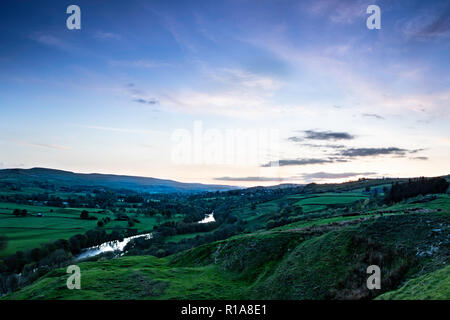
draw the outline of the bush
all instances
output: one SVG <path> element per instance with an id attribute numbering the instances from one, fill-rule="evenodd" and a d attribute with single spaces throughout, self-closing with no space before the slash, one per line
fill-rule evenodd
<path id="1" fill-rule="evenodd" d="M 4 260 L 0 260 L 0 274 L 6 272 L 7 272 L 8 269 L 6 263 L 5 264 Z"/>
<path id="2" fill-rule="evenodd" d="M 83 210 L 80 215 L 80 218 L 83 219 L 89 219 L 89 214 L 87 210 Z"/>
<path id="3" fill-rule="evenodd" d="M 7 246 L 7 240 L 6 236 L 0 235 L 0 251 L 6 248 Z"/>
<path id="4" fill-rule="evenodd" d="M 28 213 L 26 209 L 21 209 L 23 210 L 18 209 L 14 209 L 13 214 L 16 216 L 26 216 Z"/>
<path id="5" fill-rule="evenodd" d="M 41 253 L 41 249 L 37 248 L 35 248 L 30 251 L 30 256 L 31 260 L 35 261 L 35 262 L 39 261 L 42 255 Z"/>

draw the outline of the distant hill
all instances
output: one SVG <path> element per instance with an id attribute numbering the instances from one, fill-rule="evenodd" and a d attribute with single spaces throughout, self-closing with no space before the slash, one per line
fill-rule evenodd
<path id="1" fill-rule="evenodd" d="M 236 187 L 223 185 L 211 185 L 196 183 L 185 183 L 169 180 L 147 177 L 91 173 L 93 174 L 85 174 L 45 168 L 32 168 L 30 169 L 6 169 L 0 170 L 0 183 L 6 183 L 17 184 L 21 186 L 27 186 L 39 184 L 52 184 L 58 187 L 85 186 L 92 187 L 101 187 L 115 189 L 126 189 L 143 192 L 158 193 L 172 193 L 177 192 L 190 193 L 210 191 L 223 191 L 237 189 Z"/>

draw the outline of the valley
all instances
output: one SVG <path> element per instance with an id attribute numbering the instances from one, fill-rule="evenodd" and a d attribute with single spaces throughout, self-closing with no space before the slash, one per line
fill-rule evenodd
<path id="1" fill-rule="evenodd" d="M 150 193 L 99 186 L 81 191 L 58 187 L 43 189 L 38 193 L 14 193 L 4 188 L 0 205 L 0 231 L 6 243 L 0 250 L 0 265 L 2 272 L 3 299 L 290 299 L 310 300 L 334 299 L 449 299 L 450 215 L 450 195 L 446 192 L 407 195 L 402 201 L 388 202 L 389 197 L 409 183 L 412 189 L 423 185 L 423 191 L 435 180 L 382 179 L 354 181 L 342 184 L 314 184 L 284 188 L 252 188 L 217 192 L 175 193 Z M 67 290 L 65 266 L 76 263 L 82 271 L 82 290 Z M 121 251 L 106 250 L 77 260 L 81 252 L 109 241 L 122 241 L 127 238 Z M 381 290 L 369 290 L 366 286 L 366 267 L 375 264 L 381 268 Z"/>

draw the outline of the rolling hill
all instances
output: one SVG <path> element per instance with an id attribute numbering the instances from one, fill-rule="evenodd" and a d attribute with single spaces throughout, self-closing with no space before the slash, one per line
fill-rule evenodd
<path id="1" fill-rule="evenodd" d="M 98 173 L 85 174 L 53 169 L 41 168 L 32 168 L 30 169 L 6 169 L 0 170 L 0 184 L 7 185 L 31 186 L 35 185 L 40 186 L 47 184 L 53 185 L 57 187 L 71 187 L 75 186 L 100 187 L 115 189 L 127 189 L 141 192 L 158 193 L 168 193 L 181 192 L 185 193 L 211 191 L 220 191 L 236 189 L 236 187 L 221 185 L 211 185 L 196 183 L 184 183 L 170 180 L 146 177 L 106 174 L 96 174 Z"/>

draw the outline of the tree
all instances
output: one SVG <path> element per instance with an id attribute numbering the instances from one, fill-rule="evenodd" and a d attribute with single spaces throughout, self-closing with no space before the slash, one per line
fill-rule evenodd
<path id="1" fill-rule="evenodd" d="M 295 214 L 298 215 L 303 214 L 303 208 L 300 206 L 295 206 L 294 209 Z"/>
<path id="2" fill-rule="evenodd" d="M 42 255 L 41 253 L 41 249 L 39 248 L 35 248 L 30 251 L 30 258 L 34 261 L 39 261 Z"/>
<path id="3" fill-rule="evenodd" d="M 13 214 L 16 216 L 26 216 L 28 213 L 29 212 L 25 209 L 19 210 L 21 209 L 14 209 Z"/>
<path id="4" fill-rule="evenodd" d="M 421 195 L 440 193 L 445 193 L 448 187 L 449 187 L 449 183 L 445 179 L 440 177 L 432 178 L 426 178 L 422 177 L 417 179 L 409 179 L 409 181 L 404 183 L 399 183 L 397 182 L 393 184 L 388 194 L 385 195 L 385 202 L 387 203 L 398 202 L 404 199 Z"/>
<path id="5" fill-rule="evenodd" d="M 6 236 L 1 235 L 0 238 L 0 251 L 6 248 L 7 244 L 7 240 Z"/>
<path id="6" fill-rule="evenodd" d="M 293 210 L 291 206 L 287 206 L 281 211 L 281 215 L 284 216 L 288 216 L 292 214 Z"/>
<path id="7" fill-rule="evenodd" d="M 80 218 L 83 219 L 87 219 L 89 218 L 89 214 L 87 210 L 83 210 L 80 215 Z"/>

